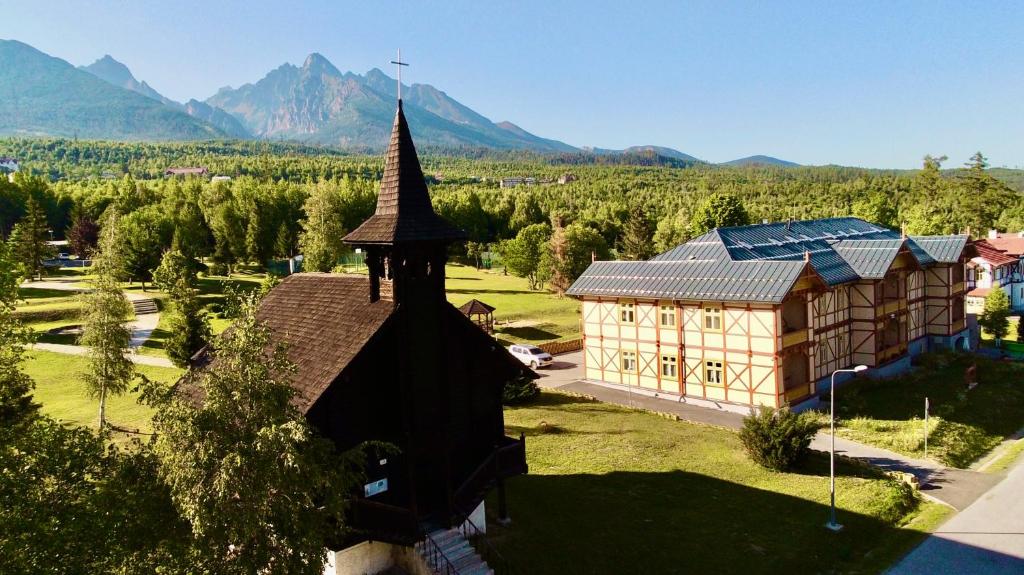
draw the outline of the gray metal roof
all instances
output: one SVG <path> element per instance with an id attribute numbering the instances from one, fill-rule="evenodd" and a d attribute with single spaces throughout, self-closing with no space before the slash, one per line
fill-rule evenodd
<path id="1" fill-rule="evenodd" d="M 594 262 L 588 269 L 568 290 L 568 295 L 602 295 L 606 296 L 721 301 L 781 302 L 807 264 L 802 261 L 764 261 L 696 260 L 692 261 L 616 261 Z"/>
<path id="2" fill-rule="evenodd" d="M 935 261 L 943 263 L 954 263 L 958 261 L 968 241 L 968 235 L 964 234 L 959 234 L 955 235 L 933 236 L 910 236 L 911 240 L 929 254 Z"/>
<path id="3" fill-rule="evenodd" d="M 882 278 L 904 245 L 922 266 L 957 260 L 965 246 L 966 236 L 930 236 L 907 238 L 897 232 L 856 218 L 848 217 L 784 223 L 718 228 L 656 256 L 647 262 L 596 262 L 569 288 L 568 295 L 596 295 L 646 297 L 699 300 L 778 302 L 786 295 L 808 260 L 816 273 L 829 285 L 837 285 L 863 279 Z"/>

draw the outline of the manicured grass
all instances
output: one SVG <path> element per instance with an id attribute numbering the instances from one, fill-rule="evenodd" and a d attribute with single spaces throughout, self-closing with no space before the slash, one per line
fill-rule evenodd
<path id="1" fill-rule="evenodd" d="M 760 468 L 747 458 L 734 431 L 674 421 L 617 406 L 546 392 L 537 404 L 505 409 L 508 434 L 526 433 L 530 475 L 513 478 L 507 486 L 511 526 L 502 527 L 490 522 L 489 537 L 501 553 L 522 573 L 773 573 L 878 572 L 920 539 L 923 523 L 906 523 L 930 517 L 935 512 L 929 503 L 910 511 L 892 481 L 863 466 L 839 462 L 837 486 L 838 520 L 847 527 L 838 535 L 825 529 L 829 502 L 827 458 L 814 456 L 798 472 L 778 473 Z M 498 504 L 492 493 L 487 510 L 495 514 Z"/>
<path id="2" fill-rule="evenodd" d="M 1024 452 L 1024 439 L 1019 439 L 1003 451 L 993 463 L 983 471 L 989 473 L 1002 473 L 1014 466 Z"/>
<path id="3" fill-rule="evenodd" d="M 1017 326 L 1020 319 L 1016 316 L 1011 316 L 1009 319 L 1009 327 L 1007 335 L 1002 341 L 1005 342 L 1018 342 L 1017 331 Z M 981 337 L 983 341 L 995 342 L 993 336 L 982 328 L 981 333 Z"/>
<path id="4" fill-rule="evenodd" d="M 495 319 L 500 324 L 514 323 L 496 328 L 498 338 L 505 343 L 538 343 L 579 337 L 580 305 L 578 301 L 568 297 L 559 297 L 547 291 L 530 291 L 526 279 L 503 274 L 501 270 L 478 270 L 470 266 L 450 265 L 446 268 L 447 299 L 455 306 L 459 306 L 472 299 L 477 299 L 496 308 Z"/>
<path id="5" fill-rule="evenodd" d="M 81 375 L 87 368 L 87 357 L 40 351 L 32 351 L 27 354 L 25 369 L 37 384 L 34 393 L 36 401 L 41 404 L 44 412 L 54 418 L 70 424 L 89 426 L 95 426 L 98 414 L 98 400 L 91 398 L 86 394 Z M 148 407 L 137 403 L 138 392 L 131 391 L 123 395 L 108 398 L 107 411 L 109 421 L 116 426 L 132 429 L 149 430 L 152 411 Z M 137 369 L 140 373 L 153 380 L 171 382 L 177 379 L 183 372 L 179 369 L 138 365 Z"/>
<path id="6" fill-rule="evenodd" d="M 920 356 L 921 365 L 911 372 L 885 380 L 860 379 L 837 389 L 836 402 L 840 436 L 919 458 L 924 456 L 924 401 L 927 396 L 931 406 L 929 423 L 928 456 L 954 467 L 965 468 L 1024 425 L 1024 366 L 965 354 L 937 353 Z M 965 370 L 973 363 L 977 365 L 978 386 L 968 392 L 964 381 Z"/>

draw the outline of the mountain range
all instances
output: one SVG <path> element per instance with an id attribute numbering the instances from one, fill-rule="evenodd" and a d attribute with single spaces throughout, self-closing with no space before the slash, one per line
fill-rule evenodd
<path id="1" fill-rule="evenodd" d="M 397 94 L 397 82 L 375 67 L 364 75 L 341 71 L 320 54 L 310 54 L 301 66 L 284 63 L 259 80 L 236 88 L 226 87 L 204 101 L 192 99 L 182 104 L 166 97 L 132 74 L 128 67 L 107 54 L 88 66 L 77 67 L 15 40 L 0 40 L 0 109 L 0 135 L 55 136 L 121 140 L 277 139 L 362 151 L 375 151 L 387 147 Z M 402 85 L 404 109 L 416 142 L 424 147 L 518 149 L 547 153 L 561 152 L 634 155 L 649 153 L 686 163 L 705 163 L 691 155 L 666 147 L 647 145 L 615 150 L 592 148 L 579 149 L 560 141 L 537 136 L 508 121 L 494 122 L 428 84 Z M 765 156 L 755 156 L 726 163 L 734 165 L 797 165 Z"/>

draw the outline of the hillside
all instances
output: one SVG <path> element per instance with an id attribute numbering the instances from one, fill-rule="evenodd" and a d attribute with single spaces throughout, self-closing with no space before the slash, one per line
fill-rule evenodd
<path id="1" fill-rule="evenodd" d="M 755 155 L 722 163 L 721 165 L 734 166 L 769 166 L 792 167 L 799 167 L 800 164 L 764 155 Z"/>
<path id="2" fill-rule="evenodd" d="M 134 91 L 113 85 L 60 59 L 49 56 L 21 42 L 10 40 L 0 40 L 0 60 L 5 63 L 0 72 L 0 134 L 35 136 L 41 135 L 124 140 L 186 140 L 224 138 L 227 134 L 209 124 Z"/>

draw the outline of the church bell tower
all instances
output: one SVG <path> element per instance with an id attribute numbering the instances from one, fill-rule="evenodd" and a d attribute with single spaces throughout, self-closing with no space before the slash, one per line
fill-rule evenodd
<path id="1" fill-rule="evenodd" d="M 399 98 L 375 213 L 343 239 L 345 243 L 365 250 L 370 277 L 369 301 L 387 300 L 399 305 L 416 301 L 445 300 L 444 275 L 448 244 L 465 239 L 466 235 L 434 212 L 402 106 Z"/>

